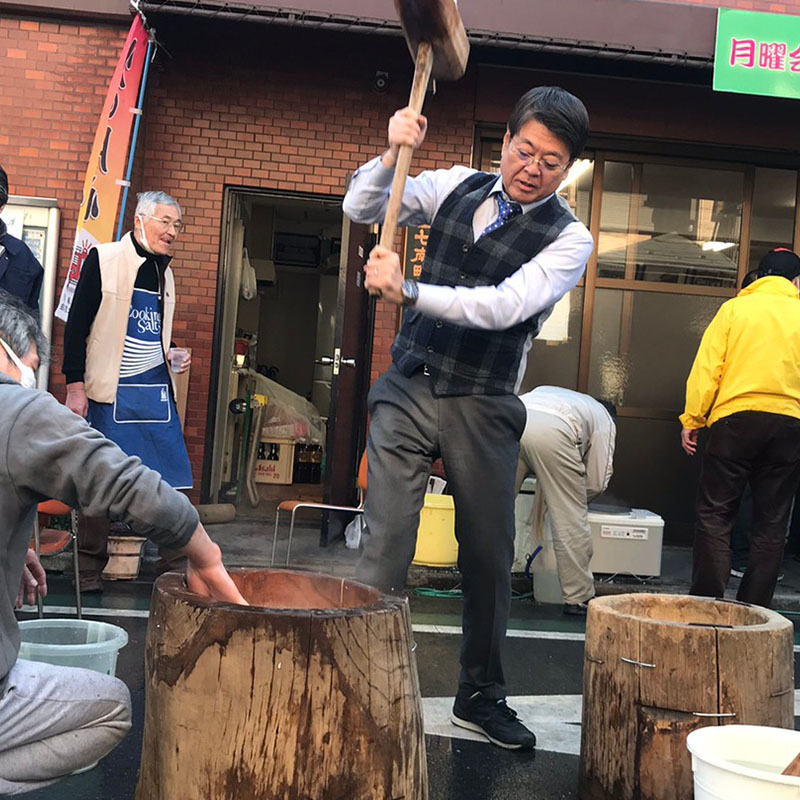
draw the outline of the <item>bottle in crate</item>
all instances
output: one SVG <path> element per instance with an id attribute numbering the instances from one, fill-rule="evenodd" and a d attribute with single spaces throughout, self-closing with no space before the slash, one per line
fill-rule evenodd
<path id="1" fill-rule="evenodd" d="M 293 482 L 304 484 L 309 482 L 309 457 L 308 444 L 297 442 L 295 446 L 295 456 Z"/>
<path id="2" fill-rule="evenodd" d="M 316 444 L 312 445 L 308 445 L 309 453 L 309 477 L 308 482 L 316 484 L 321 482 L 322 470 L 322 449 L 321 445 Z"/>

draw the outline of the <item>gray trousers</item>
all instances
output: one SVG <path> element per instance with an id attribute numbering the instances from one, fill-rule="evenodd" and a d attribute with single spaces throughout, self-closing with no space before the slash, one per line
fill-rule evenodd
<path id="1" fill-rule="evenodd" d="M 0 699 L 0 795 L 20 794 L 44 786 L 92 764 L 109 753 L 127 733 L 131 725 L 130 696 L 126 685 L 115 677 L 88 670 L 54 666 L 49 664 L 18 660 L 7 677 L 5 690 Z"/>
<path id="2" fill-rule="evenodd" d="M 488 396 L 433 397 L 429 379 L 420 370 L 408 379 L 393 366 L 374 385 L 369 396 L 368 484 L 365 507 L 365 522 L 370 534 L 357 568 L 357 579 L 391 593 L 402 592 L 415 548 L 420 513 L 433 460 L 442 457 L 455 506 L 455 531 L 459 546 L 458 565 L 462 575 L 463 605 L 463 634 L 459 692 L 468 695 L 480 690 L 486 697 L 499 699 L 506 696 L 500 652 L 505 636 L 511 596 L 510 574 L 514 544 L 514 479 L 525 416 L 524 406 L 516 395 Z"/>
<path id="3" fill-rule="evenodd" d="M 521 450 L 516 484 L 517 492 L 527 475 L 535 474 L 537 481 L 537 492 L 541 491 L 547 508 L 558 575 L 565 603 L 574 604 L 585 602 L 595 596 L 593 575 L 589 569 L 593 548 L 588 517 L 586 470 L 578 446 L 575 433 L 567 422 L 556 415 L 528 409 L 526 426 L 521 442 Z M 530 544 L 524 541 L 518 543 L 528 553 Z"/>

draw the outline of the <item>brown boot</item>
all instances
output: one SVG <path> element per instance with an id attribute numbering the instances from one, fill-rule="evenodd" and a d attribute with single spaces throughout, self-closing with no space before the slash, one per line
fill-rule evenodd
<path id="1" fill-rule="evenodd" d="M 80 591 L 82 594 L 91 593 L 103 593 L 103 585 L 100 573 L 95 570 L 80 570 L 79 575 Z"/>

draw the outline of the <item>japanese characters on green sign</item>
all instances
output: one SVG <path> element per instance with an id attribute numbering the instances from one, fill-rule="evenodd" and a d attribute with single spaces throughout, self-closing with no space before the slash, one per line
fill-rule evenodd
<path id="1" fill-rule="evenodd" d="M 713 90 L 780 97 L 800 98 L 800 17 L 786 14 L 775 14 L 719 8 L 718 13 L 713 82 Z"/>
<path id="2" fill-rule="evenodd" d="M 425 257 L 430 229 L 430 225 L 423 225 L 418 227 L 412 226 L 406 228 L 405 252 L 404 261 L 404 273 L 407 278 L 418 279 L 422 273 L 422 267 Z"/>

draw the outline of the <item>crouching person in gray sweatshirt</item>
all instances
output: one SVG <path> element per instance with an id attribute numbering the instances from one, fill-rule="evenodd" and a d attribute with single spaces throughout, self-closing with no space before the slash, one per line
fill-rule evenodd
<path id="1" fill-rule="evenodd" d="M 53 497 L 96 518 L 104 515 L 125 520 L 158 543 L 181 550 L 188 559 L 187 583 L 190 590 L 216 600 L 245 603 L 223 566 L 219 547 L 210 540 L 189 500 L 160 479 L 159 474 L 143 466 L 138 458 L 130 457 L 47 393 L 35 390 L 34 371 L 47 355 L 47 345 L 37 321 L 18 299 L 0 290 L 0 795 L 24 793 L 55 781 L 102 758 L 116 746 L 130 728 L 130 697 L 126 685 L 114 677 L 84 670 L 18 660 L 19 634 L 13 606 L 25 597 L 31 602 L 46 591 L 45 574 L 29 545 L 38 503 Z"/>

